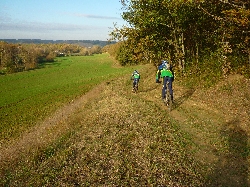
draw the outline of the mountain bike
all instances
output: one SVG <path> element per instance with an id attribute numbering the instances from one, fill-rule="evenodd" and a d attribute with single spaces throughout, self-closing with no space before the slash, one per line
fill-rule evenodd
<path id="1" fill-rule="evenodd" d="M 164 100 L 163 101 L 164 103 L 168 108 L 170 112 L 172 110 L 173 102 L 171 98 L 171 96 L 170 92 L 168 88 L 169 81 L 166 82 L 165 95 L 166 93 Z"/>
<path id="2" fill-rule="evenodd" d="M 135 82 L 135 86 L 134 84 L 133 87 L 132 91 L 135 93 L 139 92 L 138 91 L 138 80 L 136 78 Z"/>

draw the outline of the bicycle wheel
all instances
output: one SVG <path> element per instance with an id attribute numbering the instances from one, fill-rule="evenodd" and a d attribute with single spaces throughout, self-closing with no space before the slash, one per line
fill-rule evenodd
<path id="1" fill-rule="evenodd" d="M 138 84 L 136 84 L 134 88 L 134 92 L 137 93 L 138 91 Z"/>
<path id="2" fill-rule="evenodd" d="M 167 105 L 170 112 L 172 109 L 172 103 L 173 105 L 171 97 L 169 90 L 168 88 L 167 91 L 166 98 L 167 102 Z"/>
<path id="3" fill-rule="evenodd" d="M 136 93 L 138 92 L 138 81 L 135 81 L 135 83 L 133 87 L 133 92 Z"/>
<path id="4" fill-rule="evenodd" d="M 166 96 L 165 100 L 165 104 L 168 108 L 170 112 L 172 110 L 172 106 L 173 102 L 172 103 L 171 95 L 169 89 L 167 89 L 168 87 L 168 83 L 167 81 L 167 86 L 165 92 Z"/>

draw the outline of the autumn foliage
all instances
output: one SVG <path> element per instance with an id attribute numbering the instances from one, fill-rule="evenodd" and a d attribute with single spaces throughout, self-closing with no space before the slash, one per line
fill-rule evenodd
<path id="1" fill-rule="evenodd" d="M 13 73 L 27 70 L 34 69 L 38 67 L 40 63 L 47 62 L 53 62 L 56 57 L 69 56 L 77 55 L 84 56 L 95 54 L 101 54 L 101 47 L 97 45 L 90 47 L 86 47 L 78 45 L 72 44 L 63 43 L 55 44 L 17 44 L 0 41 L 0 73 L 2 74 L 9 73 Z"/>
<path id="2" fill-rule="evenodd" d="M 162 58 L 170 60 L 174 67 L 184 75 L 196 74 L 198 69 L 203 73 L 206 66 L 211 66 L 218 70 L 215 74 L 226 75 L 235 72 L 249 76 L 250 58 L 250 4 L 248 0 L 231 1 L 213 0 L 206 1 L 202 0 L 182 0 L 178 1 L 158 0 L 140 0 L 136 1 L 124 0 L 122 2 L 124 11 L 122 17 L 128 24 L 120 28 L 116 27 L 111 34 L 112 37 L 124 43 L 122 46 L 126 46 L 121 49 L 116 56 L 119 57 L 120 53 L 127 54 L 131 57 L 129 63 L 151 62 L 157 65 Z M 122 65 L 125 59 L 122 59 Z"/>

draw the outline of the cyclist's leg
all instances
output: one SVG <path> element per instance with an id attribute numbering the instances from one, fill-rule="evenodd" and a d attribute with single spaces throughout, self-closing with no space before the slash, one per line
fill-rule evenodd
<path id="1" fill-rule="evenodd" d="M 165 93 L 166 89 L 167 77 L 163 77 L 163 81 L 162 94 L 162 99 L 166 98 L 166 91 Z"/>
<path id="2" fill-rule="evenodd" d="M 139 79 L 135 79 L 135 83 L 134 87 L 138 87 L 138 85 Z"/>
<path id="3" fill-rule="evenodd" d="M 135 87 L 136 83 L 136 79 L 134 79 L 133 82 L 133 89 Z"/>
<path id="4" fill-rule="evenodd" d="M 134 92 L 135 83 L 135 79 L 133 79 L 132 88 L 132 92 Z"/>
<path id="5" fill-rule="evenodd" d="M 169 92 L 171 96 L 171 100 L 173 101 L 173 95 L 172 82 L 172 78 L 170 77 L 168 77 L 169 84 L 168 85 Z"/>

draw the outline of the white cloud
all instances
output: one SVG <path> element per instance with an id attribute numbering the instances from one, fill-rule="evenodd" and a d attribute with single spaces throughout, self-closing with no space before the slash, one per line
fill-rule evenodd
<path id="1" fill-rule="evenodd" d="M 81 17 L 82 17 L 94 19 L 106 19 L 111 20 L 109 19 L 114 20 L 122 20 L 122 18 L 115 17 L 105 16 L 96 15 L 84 14 L 77 13 L 73 14 L 74 16 Z"/>

